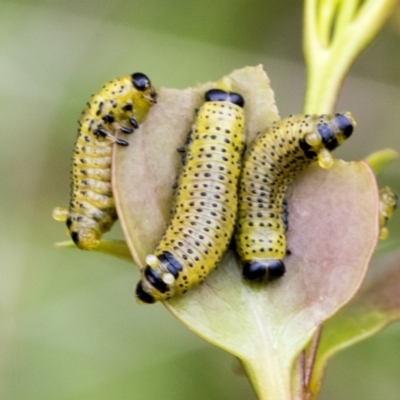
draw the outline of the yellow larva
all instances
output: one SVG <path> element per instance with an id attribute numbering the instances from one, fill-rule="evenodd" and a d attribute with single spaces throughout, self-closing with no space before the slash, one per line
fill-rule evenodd
<path id="1" fill-rule="evenodd" d="M 102 234 L 110 230 L 117 217 L 111 186 L 111 161 L 112 145 L 116 143 L 127 147 L 128 141 L 114 137 L 117 131 L 126 134 L 132 133 L 145 118 L 152 104 L 156 102 L 156 92 L 147 76 L 142 73 L 133 73 L 113 80 L 104 85 L 100 91 L 92 96 L 81 116 L 79 123 L 78 135 L 74 151 L 71 176 L 71 197 L 69 209 L 57 208 L 53 211 L 54 218 L 61 221 L 65 221 L 72 239 L 79 248 L 87 250 L 97 247 Z"/>
<path id="2" fill-rule="evenodd" d="M 281 277 L 285 272 L 285 266 L 282 260 L 286 254 L 287 207 L 285 197 L 288 186 L 295 176 L 314 161 L 318 161 L 321 167 L 326 168 L 331 167 L 333 160 L 330 152 L 340 145 L 352 134 L 355 122 L 350 113 L 330 115 L 297 115 L 275 122 L 272 127 L 258 135 L 244 157 L 242 173 L 239 186 L 239 194 L 238 217 L 235 235 L 236 249 L 243 263 L 243 277 L 250 280 L 260 280 L 266 277 L 270 279 Z"/>
<path id="3" fill-rule="evenodd" d="M 387 223 L 394 213 L 397 207 L 398 201 L 398 195 L 392 191 L 390 187 L 387 186 L 380 189 L 379 193 L 380 203 L 379 225 L 380 227 L 380 239 L 382 240 L 387 239 L 389 235 L 389 231 L 387 227 Z"/>
<path id="4" fill-rule="evenodd" d="M 139 302 L 148 303 L 167 300 L 175 295 L 185 293 L 189 288 L 202 282 L 215 267 L 225 252 L 231 239 L 235 223 L 237 206 L 237 185 L 240 172 L 242 153 L 244 149 L 244 100 L 239 94 L 213 89 L 206 93 L 205 102 L 200 109 L 188 140 L 188 146 L 183 167 L 179 179 L 174 213 L 164 236 L 152 255 L 146 258 L 146 265 L 141 274 L 141 278 L 136 289 L 136 295 Z"/>

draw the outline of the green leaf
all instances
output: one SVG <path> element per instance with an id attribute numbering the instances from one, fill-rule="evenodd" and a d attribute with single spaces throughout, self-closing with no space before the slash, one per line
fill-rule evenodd
<path id="1" fill-rule="evenodd" d="M 291 252 L 286 261 L 288 272 L 281 280 L 267 284 L 250 284 L 242 281 L 237 258 L 232 251 L 228 251 L 218 269 L 209 276 L 203 284 L 189 291 L 186 295 L 172 299 L 164 304 L 172 313 L 192 330 L 209 341 L 227 350 L 241 359 L 260 399 L 291 399 L 291 374 L 293 361 L 309 340 L 319 325 L 348 301 L 360 286 L 378 237 L 378 195 L 373 174 L 364 162 L 346 163 L 337 160 L 332 168 L 324 171 L 315 164 L 298 178 L 288 194 L 289 216 L 288 246 Z M 204 91 L 216 85 L 210 83 L 197 88 L 184 90 L 160 89 L 158 101 L 146 121 L 131 139 L 129 148 L 116 149 L 113 182 L 119 217 L 135 262 L 142 267 L 146 255 L 151 253 L 165 230 L 173 200 L 171 187 L 179 170 L 180 158 L 174 149 L 183 145 L 194 118 L 194 109 L 201 104 Z M 268 79 L 261 67 L 248 68 L 233 73 L 223 80 L 232 84 L 232 89 L 244 95 L 248 140 L 278 117 Z"/>
<path id="2" fill-rule="evenodd" d="M 195 115 L 195 110 L 203 103 L 204 93 L 217 85 L 210 82 L 197 87 L 180 90 L 162 88 L 158 90 L 157 104 L 153 106 L 146 120 L 130 139 L 130 146 L 123 148 L 116 148 L 113 172 L 114 194 L 122 228 L 136 264 L 141 265 L 147 255 L 152 252 L 162 235 L 170 216 L 170 211 L 173 200 L 171 188 L 176 179 L 181 161 L 176 149 L 183 146 L 188 133 L 191 129 Z M 234 72 L 219 82 L 219 86 L 230 86 L 231 90 L 241 93 L 245 99 L 246 126 L 248 134 L 247 141 L 251 141 L 257 133 L 279 119 L 273 93 L 270 87 L 269 80 L 261 66 L 244 68 Z"/>
<path id="3" fill-rule="evenodd" d="M 373 335 L 394 321 L 400 319 L 400 253 L 385 258 L 381 257 L 375 261 L 361 290 L 353 300 L 336 315 L 325 324 L 323 328 L 318 351 L 309 389 L 314 396 L 318 394 L 325 367 L 330 358 L 338 352 L 356 343 Z"/>

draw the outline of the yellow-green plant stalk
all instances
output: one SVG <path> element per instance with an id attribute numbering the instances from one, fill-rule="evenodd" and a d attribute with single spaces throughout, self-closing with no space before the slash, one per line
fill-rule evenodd
<path id="1" fill-rule="evenodd" d="M 376 176 L 382 171 L 392 162 L 398 158 L 399 156 L 396 150 L 389 148 L 376 151 L 367 156 L 364 160 L 371 168 Z"/>
<path id="2" fill-rule="evenodd" d="M 398 0 L 305 0 L 304 25 L 304 52 L 307 69 L 307 85 L 304 108 L 304 113 L 328 113 L 333 111 L 341 85 L 349 69 L 356 58 L 360 53 L 375 37 L 393 11 Z"/>

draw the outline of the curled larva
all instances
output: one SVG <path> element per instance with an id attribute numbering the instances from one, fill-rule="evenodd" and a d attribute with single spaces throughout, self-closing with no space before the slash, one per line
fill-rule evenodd
<path id="1" fill-rule="evenodd" d="M 212 89 L 205 94 L 205 102 L 198 111 L 196 119 L 187 141 L 187 148 L 179 148 L 178 151 L 185 153 L 183 157 L 183 167 L 178 181 L 173 216 L 162 239 L 152 255 L 147 256 L 146 265 L 141 272 L 141 279 L 136 288 L 136 295 L 139 302 L 148 303 L 167 300 L 175 295 L 184 293 L 190 288 L 202 282 L 215 267 L 227 249 L 233 233 L 237 207 L 237 186 L 241 164 L 241 158 L 244 148 L 244 115 L 243 111 L 244 101 L 241 95 L 216 89 Z"/>
<path id="2" fill-rule="evenodd" d="M 324 168 L 332 166 L 333 160 L 330 152 L 340 145 L 352 134 L 355 122 L 350 113 L 331 115 L 297 115 L 275 122 L 270 128 L 258 135 L 244 157 L 242 174 L 239 185 L 239 193 L 238 216 L 235 234 L 236 249 L 243 264 L 243 277 L 250 280 L 260 280 L 266 277 L 270 279 L 281 277 L 285 272 L 285 266 L 282 260 L 286 254 L 286 231 L 288 226 L 287 209 L 285 197 L 288 186 L 295 176 L 314 161 L 318 161 L 319 165 Z"/>
<path id="3" fill-rule="evenodd" d="M 386 187 L 381 188 L 379 192 L 380 206 L 379 220 L 380 234 L 379 238 L 382 240 L 387 239 L 389 235 L 389 231 L 387 227 L 387 224 L 389 220 L 393 215 L 397 207 L 398 201 L 398 194 L 394 193 L 390 187 L 386 186 Z"/>
<path id="4" fill-rule="evenodd" d="M 53 212 L 53 216 L 56 220 L 65 221 L 72 239 L 78 248 L 88 250 L 97 247 L 102 234 L 110 230 L 117 217 L 111 186 L 111 163 L 112 145 L 115 143 L 126 147 L 129 143 L 122 139 L 117 139 L 115 135 L 117 131 L 126 134 L 131 134 L 145 118 L 152 104 L 156 102 L 156 93 L 148 77 L 142 73 L 133 73 L 113 80 L 105 84 L 98 93 L 94 94 L 83 112 L 79 121 L 78 135 L 75 145 L 72 163 L 71 181 L 71 197 L 69 209 L 57 207 Z"/>

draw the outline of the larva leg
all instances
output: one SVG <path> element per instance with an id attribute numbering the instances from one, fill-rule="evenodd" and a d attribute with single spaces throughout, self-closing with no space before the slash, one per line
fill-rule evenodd
<path id="1" fill-rule="evenodd" d="M 131 128 L 128 128 L 123 126 L 119 126 L 119 128 L 117 129 L 121 130 L 119 131 L 125 134 L 131 134 L 135 131 Z"/>
<path id="2" fill-rule="evenodd" d="M 137 120 L 135 118 L 131 117 L 129 120 L 131 125 L 136 129 L 139 127 Z"/>
<path id="3" fill-rule="evenodd" d="M 129 144 L 128 142 L 122 139 L 117 138 L 114 136 L 109 132 L 103 128 L 98 128 L 98 129 L 94 131 L 95 136 L 97 137 L 101 137 L 106 138 L 110 140 L 114 143 L 124 146 L 128 146 Z"/>
<path id="4" fill-rule="evenodd" d="M 189 145 L 192 141 L 192 131 L 189 131 L 187 135 L 186 142 L 185 140 L 185 145 Z"/>
<path id="5" fill-rule="evenodd" d="M 282 220 L 284 225 L 284 229 L 286 233 L 287 232 L 289 228 L 289 223 L 288 218 L 289 214 L 288 209 L 288 203 L 286 199 L 284 199 L 282 205 Z"/>

